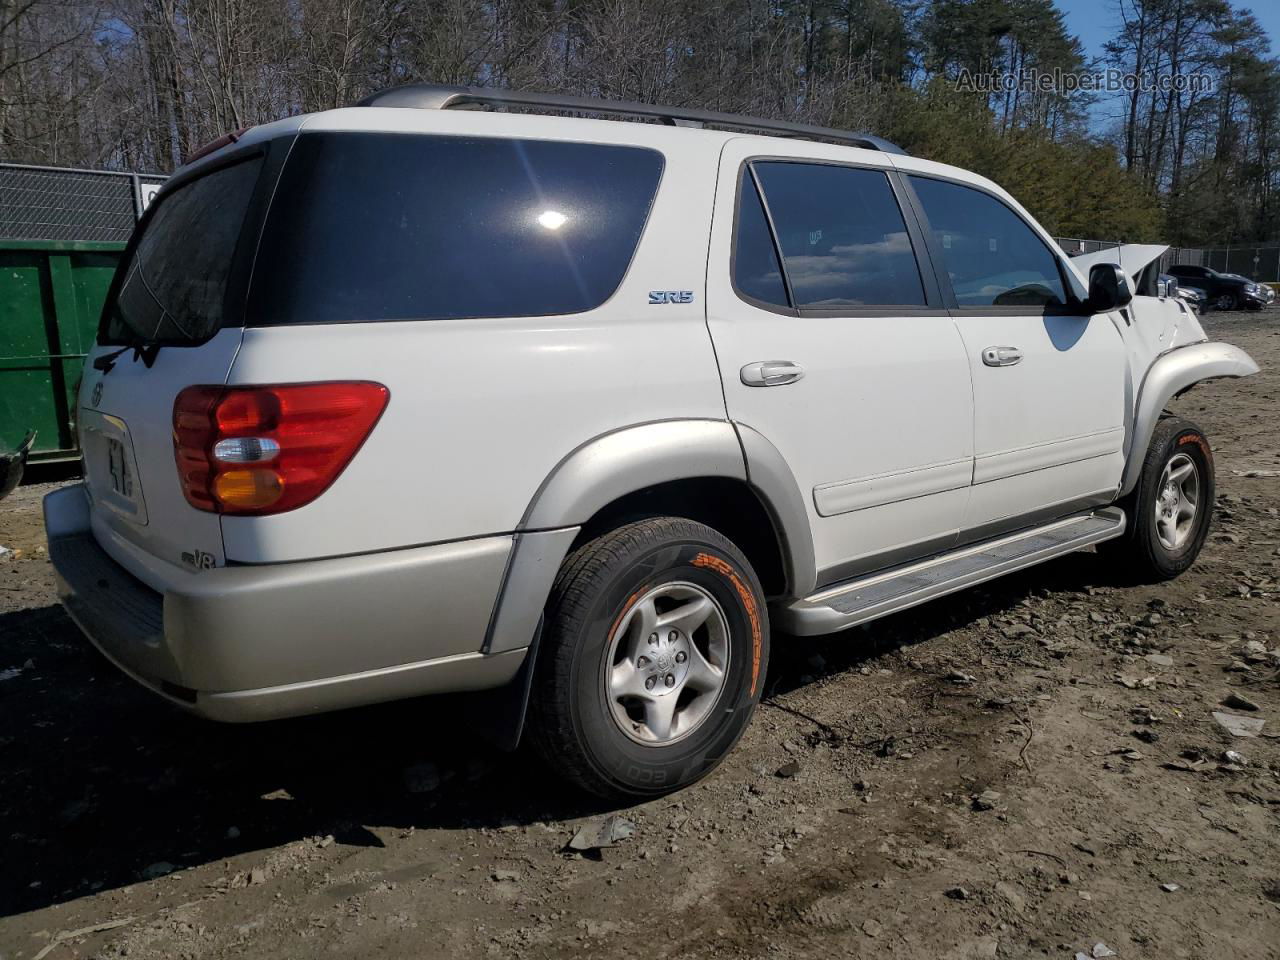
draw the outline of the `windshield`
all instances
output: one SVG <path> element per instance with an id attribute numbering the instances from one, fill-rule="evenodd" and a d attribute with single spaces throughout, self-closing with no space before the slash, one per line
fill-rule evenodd
<path id="1" fill-rule="evenodd" d="M 224 302 L 235 250 L 262 163 L 261 157 L 254 157 L 210 172 L 162 196 L 146 222 L 127 262 L 121 264 L 117 296 L 106 312 L 100 338 L 103 344 L 143 342 L 148 344 L 201 343 L 222 327 Z"/>

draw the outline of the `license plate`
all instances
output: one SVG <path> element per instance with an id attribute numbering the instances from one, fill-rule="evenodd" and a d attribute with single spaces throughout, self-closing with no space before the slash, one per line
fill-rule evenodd
<path id="1" fill-rule="evenodd" d="M 112 491 L 116 494 L 130 501 L 135 500 L 134 483 L 124 445 L 120 440 L 113 438 L 107 438 L 108 474 Z"/>
<path id="2" fill-rule="evenodd" d="M 141 479 L 138 472 L 137 460 L 126 423 L 120 418 L 102 414 L 96 411 L 82 411 L 81 429 L 87 482 L 95 501 L 144 526 L 147 522 Z"/>

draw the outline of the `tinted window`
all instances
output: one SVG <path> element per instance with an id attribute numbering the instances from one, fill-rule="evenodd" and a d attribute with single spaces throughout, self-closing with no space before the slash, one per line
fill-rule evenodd
<path id="1" fill-rule="evenodd" d="M 788 306 L 787 295 L 775 248 L 757 189 L 749 171 L 744 168 L 740 191 L 740 204 L 734 260 L 734 279 L 739 292 L 754 299 L 782 306 Z"/>
<path id="2" fill-rule="evenodd" d="M 636 249 L 662 170 L 662 155 L 644 148 L 527 140 L 383 134 L 304 134 L 297 140 L 272 203 L 255 270 L 250 322 L 258 325 L 415 319 L 566 314 L 597 308 L 616 290 Z"/>
<path id="3" fill-rule="evenodd" d="M 912 182 L 923 206 L 960 307 L 995 305 L 1039 307 L 1064 304 L 1065 297 L 1057 261 L 1040 237 L 1015 213 L 992 196 L 965 186 L 927 178 L 911 177 Z"/>
<path id="4" fill-rule="evenodd" d="M 924 306 L 925 296 L 917 264 L 902 215 L 884 172 L 840 166 L 770 161 L 754 164 L 775 227 L 796 306 L 823 307 L 894 305 Z"/>
<path id="5" fill-rule="evenodd" d="M 261 159 L 252 159 L 217 170 L 185 184 L 159 200 L 128 262 L 121 267 L 123 274 L 117 299 L 107 314 L 104 342 L 120 342 L 131 339 L 160 342 L 200 341 L 209 337 L 221 326 L 227 282 L 237 242 L 261 166 Z"/>

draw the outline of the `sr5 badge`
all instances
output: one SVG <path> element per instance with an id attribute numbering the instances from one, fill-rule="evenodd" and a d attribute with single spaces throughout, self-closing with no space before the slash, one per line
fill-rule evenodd
<path id="1" fill-rule="evenodd" d="M 650 305 L 672 303 L 686 304 L 694 302 L 694 293 L 690 290 L 655 290 L 648 293 Z"/>

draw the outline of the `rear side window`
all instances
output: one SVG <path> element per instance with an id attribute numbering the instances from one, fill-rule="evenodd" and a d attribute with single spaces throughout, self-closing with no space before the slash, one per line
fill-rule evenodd
<path id="1" fill-rule="evenodd" d="M 961 185 L 914 175 L 910 180 L 922 204 L 960 307 L 1003 306 L 1041 307 L 1065 305 L 1065 295 L 1057 260 L 1039 236 L 1006 205 L 986 193 Z"/>
<path id="2" fill-rule="evenodd" d="M 884 171 L 833 165 L 767 161 L 753 164 L 775 228 L 796 307 L 825 308 L 883 306 L 925 306 L 924 288 L 904 219 Z"/>
<path id="3" fill-rule="evenodd" d="M 300 135 L 286 165 L 267 220 L 254 273 L 249 322 L 256 325 L 572 314 L 601 306 L 618 287 L 637 247 L 662 173 L 662 155 L 647 148 L 534 140 L 358 133 Z"/>
<path id="4" fill-rule="evenodd" d="M 105 315 L 103 343 L 118 343 L 133 340 L 163 343 L 199 342 L 212 336 L 222 325 L 228 278 L 234 259 L 234 253 L 261 168 L 260 156 L 207 173 L 163 196 L 144 227 L 128 262 L 123 265 L 116 299 Z"/>
<path id="5" fill-rule="evenodd" d="M 739 215 L 733 265 L 734 281 L 739 293 L 755 300 L 784 307 L 788 306 L 787 294 L 776 250 L 759 194 L 749 170 L 744 167 L 740 186 Z"/>

